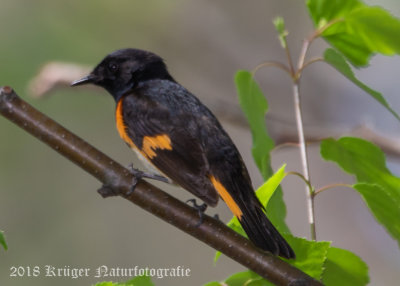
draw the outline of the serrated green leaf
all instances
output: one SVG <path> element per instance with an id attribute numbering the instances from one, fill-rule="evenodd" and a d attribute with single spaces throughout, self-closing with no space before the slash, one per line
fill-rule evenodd
<path id="1" fill-rule="evenodd" d="M 318 280 L 322 279 L 322 274 L 324 270 L 324 265 L 327 258 L 328 250 L 330 247 L 330 242 L 324 242 L 310 241 L 305 239 L 292 236 L 293 235 L 283 234 L 284 237 L 292 247 L 296 254 L 296 259 L 284 260 L 314 278 Z M 269 286 L 274 284 L 267 281 L 252 271 L 247 271 L 234 274 L 222 283 L 218 284 L 212 284 L 206 286 L 216 286 L 220 285 L 237 286 L 247 285 L 252 286 Z"/>
<path id="2" fill-rule="evenodd" d="M 97 286 L 154 286 L 154 285 L 151 280 L 150 276 L 149 276 L 143 275 L 145 276 L 138 276 L 126 282 L 121 283 L 107 282 L 100 282 L 94 285 Z"/>
<path id="3" fill-rule="evenodd" d="M 273 284 L 267 281 L 257 274 L 251 271 L 243 271 L 245 272 L 240 272 L 233 275 L 224 281 L 225 284 L 229 286 L 244 286 L 242 285 L 251 286 L 268 286 L 273 285 Z"/>
<path id="4" fill-rule="evenodd" d="M 273 21 L 273 23 L 278 34 L 281 45 L 284 48 L 288 47 L 287 46 L 286 38 L 288 34 L 288 32 L 285 27 L 285 23 L 283 18 L 281 17 L 276 17 Z"/>
<path id="5" fill-rule="evenodd" d="M 354 74 L 351 68 L 348 64 L 343 56 L 334 50 L 329 48 L 325 51 L 324 56 L 325 61 L 331 65 L 343 75 L 371 96 L 380 103 L 388 110 L 400 121 L 400 116 L 393 110 L 382 95 L 378 92 L 370 88 L 357 79 Z"/>
<path id="6" fill-rule="evenodd" d="M 252 153 L 254 160 L 264 179 L 266 181 L 273 173 L 270 160 L 270 152 L 274 147 L 274 143 L 270 136 L 268 135 L 265 123 L 265 116 L 268 109 L 268 103 L 256 81 L 253 78 L 251 73 L 244 70 L 239 70 L 235 76 L 235 82 L 241 107 L 245 115 L 250 126 L 253 142 Z M 270 200 L 267 210 L 268 217 L 274 225 L 279 226 L 281 231 L 290 232 L 285 222 L 286 214 L 286 206 L 283 200 L 283 192 L 279 186 Z"/>
<path id="7" fill-rule="evenodd" d="M 151 281 L 151 277 L 146 275 L 142 275 L 144 276 L 138 276 L 126 282 L 126 286 L 154 286 L 153 282 Z"/>
<path id="8" fill-rule="evenodd" d="M 289 234 L 282 234 L 286 241 L 289 243 L 296 254 L 296 259 L 284 259 L 285 261 L 306 273 L 312 277 L 318 280 L 322 279 L 322 274 L 324 269 L 324 265 L 327 255 L 328 249 L 330 246 L 330 242 L 312 241 L 307 240 L 303 238 L 295 237 Z M 248 277 L 249 280 L 256 280 L 256 276 L 257 277 L 262 280 L 262 278 L 253 272 L 252 274 L 247 276 L 244 274 L 237 277 Z"/>
<path id="9" fill-rule="evenodd" d="M 354 186 L 360 193 L 374 215 L 400 245 L 400 230 L 398 216 L 391 218 L 388 216 L 398 214 L 400 203 L 400 178 L 395 176 L 389 171 L 387 167 L 384 153 L 375 145 L 363 139 L 348 137 L 343 137 L 338 140 L 332 139 L 323 140 L 321 144 L 321 156 L 326 160 L 334 161 L 345 171 L 351 174 L 355 175 L 358 184 Z"/>
<path id="10" fill-rule="evenodd" d="M 387 190 L 383 188 L 378 185 L 360 183 L 353 185 L 353 188 L 357 190 L 361 195 L 363 199 L 379 223 L 380 222 L 395 239 L 396 237 L 400 247 L 400 205 L 393 199 L 391 195 Z"/>
<path id="11" fill-rule="evenodd" d="M 234 274 L 222 282 L 211 282 L 204 285 L 205 286 L 259 286 L 275 286 L 271 282 L 267 281 L 257 274 L 251 271 L 245 271 L 243 272 L 239 272 Z"/>
<path id="12" fill-rule="evenodd" d="M 1 244 L 6 251 L 8 248 L 8 247 L 5 240 L 3 231 L 0 231 L 0 246 Z"/>
<path id="13" fill-rule="evenodd" d="M 358 0 L 334 0 L 336 1 L 328 0 L 307 0 L 306 3 L 311 17 L 316 27 L 320 27 L 330 21 L 334 19 L 339 19 L 344 17 L 354 10 L 363 6 L 362 2 Z"/>
<path id="14" fill-rule="evenodd" d="M 263 206 L 266 207 L 269 205 L 270 200 L 280 184 L 286 175 L 285 170 L 286 164 L 285 164 L 272 176 L 260 187 L 256 190 L 256 194 Z M 247 237 L 246 233 L 241 226 L 239 220 L 234 216 L 226 225 L 243 236 Z M 214 263 L 216 263 L 220 256 L 222 252 L 217 251 L 214 259 Z M 282 227 L 284 229 L 285 225 L 275 225 L 279 231 L 282 231 Z"/>
<path id="15" fill-rule="evenodd" d="M 307 6 L 310 14 L 316 27 L 320 27 L 325 24 L 331 21 L 338 21 L 327 29 L 322 34 L 327 41 L 338 50 L 356 66 L 363 66 L 367 65 L 371 56 L 375 53 L 386 55 L 400 54 L 400 39 L 398 36 L 400 32 L 400 20 L 382 8 L 368 6 L 361 1 L 357 0 L 307 0 Z"/>
<path id="16" fill-rule="evenodd" d="M 292 265 L 306 273 L 312 277 L 318 280 L 322 279 L 322 274 L 324 269 L 324 265 L 327 255 L 327 253 L 331 243 L 324 241 L 310 241 L 306 239 L 302 238 L 295 237 L 291 235 L 284 234 L 285 239 L 293 249 L 296 254 L 296 260 L 291 260 L 283 259 Z"/>
<path id="17" fill-rule="evenodd" d="M 324 285 L 329 286 L 363 286 L 368 284 L 369 280 L 368 271 L 368 267 L 365 262 L 361 260 L 358 256 L 351 252 L 340 248 L 330 247 L 327 254 L 327 259 L 325 263 L 325 268 L 322 279 Z"/>

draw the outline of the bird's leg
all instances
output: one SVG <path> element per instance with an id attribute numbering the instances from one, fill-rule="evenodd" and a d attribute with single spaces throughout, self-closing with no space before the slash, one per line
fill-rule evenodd
<path id="1" fill-rule="evenodd" d="M 204 214 L 207 208 L 208 207 L 206 203 L 200 204 L 202 205 L 197 204 L 196 200 L 194 199 L 190 199 L 185 202 L 187 203 L 191 203 L 193 204 L 193 208 L 197 210 L 199 215 L 199 222 L 194 226 L 197 227 L 198 227 L 203 223 L 204 219 Z"/>
<path id="2" fill-rule="evenodd" d="M 133 167 L 133 164 L 130 164 L 128 167 L 131 173 L 139 180 L 145 178 L 147 178 L 160 181 L 166 183 L 172 183 L 172 181 L 170 179 L 160 175 L 154 173 L 150 173 L 144 172 L 138 169 Z"/>

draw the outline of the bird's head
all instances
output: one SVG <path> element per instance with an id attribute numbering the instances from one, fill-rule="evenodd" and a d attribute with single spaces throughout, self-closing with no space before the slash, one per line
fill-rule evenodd
<path id="1" fill-rule="evenodd" d="M 120 49 L 106 56 L 94 69 L 90 74 L 78 80 L 75 81 L 70 85 L 74 86 L 86 84 L 94 84 L 104 88 L 117 100 L 127 92 L 135 88 L 140 82 L 153 79 L 161 79 L 174 80 L 168 73 L 166 66 L 161 57 L 153 53 L 147 51 L 136 49 Z"/>

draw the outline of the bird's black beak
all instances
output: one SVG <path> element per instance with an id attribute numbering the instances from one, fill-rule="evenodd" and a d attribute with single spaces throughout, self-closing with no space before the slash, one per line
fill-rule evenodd
<path id="1" fill-rule="evenodd" d="M 94 83 L 95 77 L 93 74 L 90 74 L 80 79 L 76 80 L 71 83 L 71 86 L 75 86 L 87 84 L 92 83 Z"/>

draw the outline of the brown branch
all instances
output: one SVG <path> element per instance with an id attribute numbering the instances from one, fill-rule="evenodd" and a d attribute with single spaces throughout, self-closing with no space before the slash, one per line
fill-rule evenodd
<path id="1" fill-rule="evenodd" d="M 0 113 L 7 118 L 73 162 L 106 185 L 117 191 L 119 195 L 210 246 L 215 249 L 220 251 L 229 257 L 277 285 L 322 285 L 322 284 L 279 258 L 267 252 L 263 252 L 256 248 L 247 239 L 233 231 L 221 222 L 206 215 L 202 224 L 196 228 L 199 219 L 197 211 L 147 182 L 140 181 L 133 193 L 127 195 L 135 178 L 128 170 L 69 131 L 19 98 L 11 87 L 3 87 L 0 91 Z"/>

